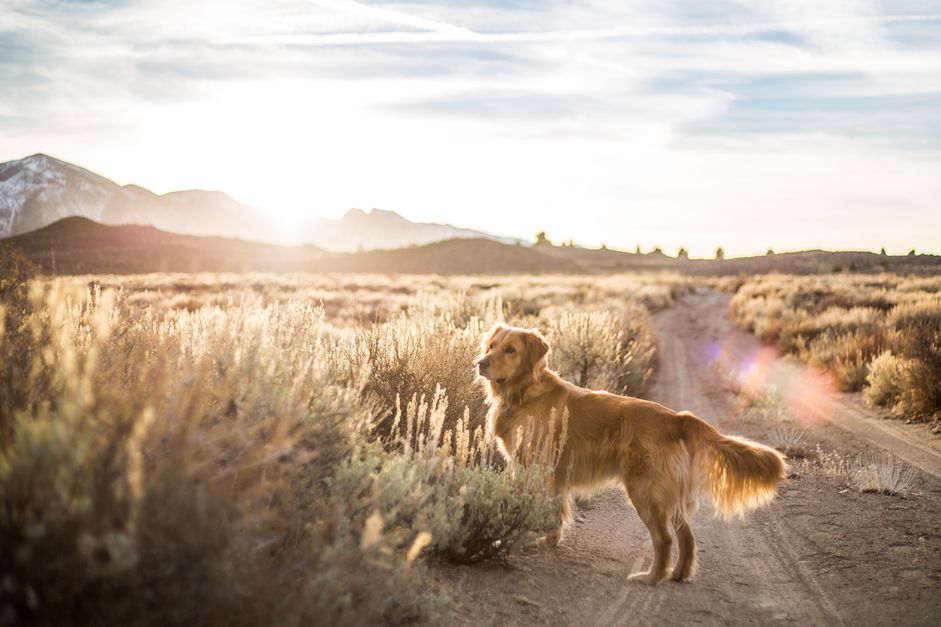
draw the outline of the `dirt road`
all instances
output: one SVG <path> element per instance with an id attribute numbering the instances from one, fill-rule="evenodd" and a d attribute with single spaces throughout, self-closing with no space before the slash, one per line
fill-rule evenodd
<path id="1" fill-rule="evenodd" d="M 540 549 L 512 559 L 510 566 L 436 567 L 431 570 L 454 600 L 451 623 L 517 625 L 938 625 L 941 618 L 941 446 L 925 429 L 883 421 L 851 395 L 838 395 L 814 374 L 780 359 L 727 319 L 727 295 L 701 290 L 654 317 L 660 340 L 660 364 L 650 397 L 673 408 L 689 410 L 725 431 L 767 441 L 771 424 L 742 416 L 736 396 L 727 390 L 718 372 L 732 369 L 752 381 L 759 376 L 781 394 L 786 409 L 807 433 L 804 449 L 831 451 L 850 458 L 871 450 L 887 451 L 919 469 L 914 485 L 905 496 L 861 493 L 805 464 L 786 485 L 775 503 L 741 521 L 717 521 L 706 506 L 693 520 L 701 557 L 699 573 L 689 585 L 667 582 L 653 588 L 627 581 L 627 575 L 646 566 L 652 556 L 648 533 L 620 492 L 614 490 L 598 495 L 581 508 L 579 519 L 556 549 Z"/>

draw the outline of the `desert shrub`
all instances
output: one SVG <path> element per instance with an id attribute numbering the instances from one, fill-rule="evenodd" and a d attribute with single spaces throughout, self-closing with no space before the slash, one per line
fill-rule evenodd
<path id="1" fill-rule="evenodd" d="M 280 621 L 349 624 L 414 616 L 424 600 L 411 583 L 409 555 L 378 542 L 362 543 L 363 528 L 347 522 L 348 501 L 331 496 L 329 480 L 339 459 L 347 457 L 371 414 L 355 384 L 327 381 L 322 368 L 315 367 L 319 331 L 317 309 L 303 305 L 180 313 L 162 321 L 146 316 L 123 318 L 111 292 L 75 291 L 55 282 L 48 290 L 34 289 L 34 311 L 22 325 L 29 331 L 11 340 L 25 345 L 26 369 L 19 382 L 28 392 L 18 410 L 11 437 L 0 454 L 0 613 L 18 624 L 257 624 L 277 615 Z M 285 354 L 285 345 L 311 347 Z"/>
<path id="2" fill-rule="evenodd" d="M 772 427 L 768 434 L 768 442 L 775 448 L 791 458 L 800 457 L 804 456 L 807 443 L 807 429 L 801 429 L 780 425 Z"/>
<path id="3" fill-rule="evenodd" d="M 862 389 L 866 382 L 869 362 L 884 349 L 885 342 L 880 328 L 876 327 L 866 331 L 841 332 L 837 330 L 829 330 L 816 337 L 807 347 L 799 346 L 798 355 L 809 364 L 823 368 L 832 373 L 835 381 L 842 391 L 857 391 Z"/>
<path id="4" fill-rule="evenodd" d="M 747 284 L 731 299 L 730 306 L 734 315 L 747 329 L 751 331 L 763 341 L 770 342 L 776 341 L 780 332 L 780 318 L 784 308 L 784 302 L 779 298 L 769 297 L 761 295 L 753 295 Z"/>
<path id="5" fill-rule="evenodd" d="M 885 454 L 880 455 L 868 454 L 854 464 L 852 474 L 855 487 L 862 492 L 876 492 L 891 495 L 895 495 L 906 491 L 910 488 L 915 476 L 914 470 L 891 455 Z"/>
<path id="6" fill-rule="evenodd" d="M 729 303 L 733 318 L 765 341 L 775 342 L 782 351 L 829 371 L 841 390 L 852 391 L 868 388 L 863 392 L 870 403 L 891 407 L 894 415 L 917 419 L 941 419 L 941 304 L 937 295 L 941 287 L 940 278 L 903 278 L 892 275 L 802 277 L 772 276 L 748 280 Z"/>
<path id="7" fill-rule="evenodd" d="M 887 453 L 867 453 L 860 457 L 842 455 L 836 451 L 823 451 L 818 444 L 811 466 L 826 476 L 833 478 L 860 492 L 869 493 L 879 493 L 887 495 L 896 495 L 907 491 L 911 486 L 916 476 L 915 471 L 909 466 Z"/>
<path id="8" fill-rule="evenodd" d="M 27 281 L 39 274 L 39 268 L 27 258 L 21 249 L 5 243 L 0 243 L 0 300 L 8 302 L 13 296 L 21 297 L 25 294 Z"/>
<path id="9" fill-rule="evenodd" d="M 377 434 L 388 435 L 395 413 L 396 399 L 433 394 L 437 386 L 444 388 L 449 398 L 445 427 L 451 429 L 463 415 L 465 408 L 469 408 L 472 426 L 483 425 L 485 414 L 484 397 L 476 379 L 475 364 L 482 332 L 500 317 L 500 301 L 486 301 L 470 313 L 467 303 L 461 302 L 459 310 L 412 309 L 409 314 L 399 313 L 388 323 L 371 325 L 354 332 L 352 341 L 343 343 L 335 353 L 332 362 L 337 371 L 351 373 L 368 372 L 364 393 L 381 414 L 376 424 Z"/>
<path id="10" fill-rule="evenodd" d="M 725 293 L 734 294 L 745 284 L 746 280 L 743 276 L 712 276 L 708 277 L 703 277 L 698 280 L 700 284 L 717 290 Z"/>
<path id="11" fill-rule="evenodd" d="M 332 324 L 305 286 L 286 281 L 276 291 L 239 287 L 212 293 L 213 277 L 159 277 L 127 279 L 135 288 L 120 291 L 110 278 L 33 281 L 25 296 L 28 307 L 3 306 L 1 416 L 8 427 L 0 448 L 0 615 L 16 624 L 351 624 L 401 622 L 432 616 L 441 600 L 421 582 L 421 554 L 462 562 L 501 559 L 554 526 L 559 502 L 548 493 L 551 453 L 509 471 L 484 433 L 482 398 L 472 368 L 481 331 L 502 313 L 499 298 L 402 299 L 387 321 Z M 652 339 L 621 320 L 622 356 L 631 352 L 629 338 L 644 337 L 652 357 Z M 163 282 L 189 297 L 169 300 L 142 288 Z M 542 450 L 558 450 L 546 439 Z M 632 316 L 644 322 L 645 309 Z"/>
<path id="12" fill-rule="evenodd" d="M 413 398 L 403 410 L 399 407 L 385 446 L 376 441 L 365 444 L 343 464 L 332 481 L 338 494 L 356 494 L 358 490 L 366 497 L 358 501 L 368 506 L 352 514 L 355 521 L 379 514 L 384 532 L 394 546 L 405 547 L 419 541 L 430 545 L 430 550 L 448 560 L 461 563 L 471 563 L 503 557 L 553 528 L 561 502 L 549 494 L 549 477 L 557 461 L 559 443 L 543 438 L 527 462 L 511 470 L 498 462 L 495 442 L 485 437 L 482 427 L 467 428 L 467 411 L 452 430 L 444 430 L 447 413 L 447 400 L 440 388 L 431 400 Z"/>
<path id="13" fill-rule="evenodd" d="M 868 386 L 864 391 L 864 396 L 871 405 L 884 406 L 892 406 L 896 401 L 901 389 L 901 379 L 904 362 L 889 351 L 885 351 L 870 361 L 868 374 L 866 379 Z"/>
<path id="14" fill-rule="evenodd" d="M 890 322 L 897 333 L 896 351 L 907 360 L 901 371 L 900 389 L 894 411 L 900 415 L 921 418 L 941 418 L 941 300 L 932 298 L 921 302 L 900 305 L 890 313 Z"/>
<path id="15" fill-rule="evenodd" d="M 548 329 L 548 338 L 551 345 L 550 364 L 563 377 L 582 387 L 607 390 L 615 393 L 641 396 L 645 394 L 653 365 L 655 345 L 648 314 L 642 307 L 626 307 L 616 314 L 608 311 L 565 313 L 551 322 Z"/>
<path id="16" fill-rule="evenodd" d="M 31 306 L 28 297 L 28 283 L 39 271 L 25 256 L 20 249 L 7 244 L 0 243 L 0 450 L 8 443 L 11 436 L 15 408 L 23 405 L 22 376 L 28 364 L 27 344 L 19 340 L 27 331 L 24 327 Z"/>
<path id="17" fill-rule="evenodd" d="M 812 314 L 802 311 L 796 312 L 790 311 L 782 315 L 777 344 L 784 352 L 794 352 L 802 345 L 812 343 L 822 335 L 828 335 L 831 341 L 835 337 L 847 334 L 881 332 L 882 312 L 874 308 L 858 307 L 847 309 L 836 307 L 831 307 L 820 313 Z"/>

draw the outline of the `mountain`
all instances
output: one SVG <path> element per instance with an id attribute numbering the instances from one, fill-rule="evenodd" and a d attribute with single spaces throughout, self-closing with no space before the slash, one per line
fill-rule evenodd
<path id="1" fill-rule="evenodd" d="M 285 234 L 265 210 L 238 202 L 223 192 L 198 190 L 180 191 L 159 195 L 136 185 L 121 186 L 106 178 L 77 166 L 43 154 L 36 154 L 25 158 L 0 164 L 0 238 L 20 234 L 48 225 L 65 217 L 79 216 L 110 225 L 125 224 L 150 225 L 173 233 L 238 238 L 271 243 L 285 242 Z M 374 209 L 369 213 L 353 208 L 339 220 L 312 217 L 291 233 L 292 242 L 309 243 L 329 250 L 349 252 L 359 250 L 395 248 L 418 245 L 455 238 L 485 238 L 512 244 L 518 241 L 444 224 L 410 222 L 395 212 Z"/>
<path id="2" fill-rule="evenodd" d="M 315 235 L 311 241 L 320 246 L 329 250 L 351 252 L 365 250 L 401 248 L 460 238 L 477 239 L 488 239 L 508 244 L 523 243 L 519 240 L 499 237 L 478 231 L 456 227 L 447 224 L 411 222 L 395 212 L 381 209 L 373 209 L 369 212 L 358 209 L 350 209 L 340 220 L 331 220 L 320 218 L 310 221 L 304 231 Z"/>
<path id="3" fill-rule="evenodd" d="M 169 233 L 150 226 L 130 225 L 108 226 L 84 218 L 70 217 L 31 232 L 0 240 L 0 255 L 6 244 L 19 248 L 46 273 L 75 274 L 166 272 L 351 272 L 417 274 L 512 274 L 525 273 L 598 274 L 629 271 L 673 272 L 691 275 L 746 275 L 773 272 L 808 274 L 844 271 L 931 274 L 941 272 L 941 257 L 933 255 L 886 256 L 865 252 L 809 251 L 724 260 L 675 259 L 656 252 L 644 255 L 605 249 L 597 250 L 575 247 L 512 245 L 486 239 L 458 238 L 412 247 L 351 253 L 328 252 L 312 246 L 288 247 L 220 237 L 202 237 Z"/>
<path id="4" fill-rule="evenodd" d="M 269 240 L 274 234 L 262 210 L 237 202 L 222 192 L 191 191 L 175 192 L 161 196 L 135 185 L 121 186 L 106 178 L 82 168 L 42 154 L 0 164 L 0 237 L 19 234 L 45 226 L 65 217 L 78 216 L 109 224 L 145 224 L 176 232 L 199 235 L 237 236 L 251 234 L 253 239 Z"/>
<path id="5" fill-rule="evenodd" d="M 328 255 L 313 246 L 287 247 L 219 237 L 204 237 L 169 233 L 150 226 L 130 225 L 108 226 L 74 215 L 37 230 L 0 240 L 0 250 L 6 245 L 17 247 L 46 274 L 127 274 L 157 272 L 240 272 L 259 271 L 284 272 L 313 270 L 315 261 Z"/>

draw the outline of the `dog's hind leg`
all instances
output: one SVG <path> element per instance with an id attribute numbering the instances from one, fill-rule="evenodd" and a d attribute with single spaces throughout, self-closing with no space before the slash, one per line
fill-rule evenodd
<path id="1" fill-rule="evenodd" d="M 694 536 L 688 518 L 678 511 L 673 517 L 673 524 L 679 546 L 679 554 L 671 576 L 673 581 L 689 581 L 695 573 L 697 565 L 696 545 Z"/>
<path id="2" fill-rule="evenodd" d="M 653 561 L 648 571 L 634 573 L 629 576 L 629 580 L 635 580 L 650 585 L 655 585 L 666 577 L 672 548 L 672 539 L 669 532 L 668 525 L 669 517 L 664 507 L 652 500 L 651 491 L 645 481 L 635 481 L 627 481 L 627 493 L 640 517 L 647 527 L 653 544 L 654 554 Z"/>

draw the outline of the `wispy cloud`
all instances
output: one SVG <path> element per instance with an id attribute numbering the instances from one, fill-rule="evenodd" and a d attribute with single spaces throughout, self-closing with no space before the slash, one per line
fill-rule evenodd
<path id="1" fill-rule="evenodd" d="M 474 32 L 468 29 L 442 22 L 399 11 L 368 5 L 350 0 L 307 0 L 312 4 L 320 7 L 342 11 L 394 24 L 408 26 L 418 29 L 459 37 L 474 36 Z"/>
<path id="2" fill-rule="evenodd" d="M 654 26 L 622 26 L 592 29 L 494 32 L 483 32 L 402 12 L 379 8 L 350 0 L 308 0 L 311 4 L 363 16 L 390 23 L 415 27 L 421 32 L 350 32 L 323 34 L 270 35 L 226 40 L 225 44 L 236 42 L 318 46 L 386 44 L 457 43 L 494 44 L 564 42 L 636 38 L 743 36 L 786 31 L 801 31 L 825 29 L 845 29 L 854 25 L 935 22 L 941 22 L 941 13 L 900 15 L 879 15 L 757 23 Z"/>
<path id="3" fill-rule="evenodd" d="M 937 209 L 941 155 L 941 13 L 927 12 L 923 2 L 864 0 L 737 0 L 697 3 L 674 0 L 507 0 L 360 2 L 344 0 L 136 0 L 52 3 L 36 0 L 0 0 L 0 161 L 43 149 L 117 178 L 165 191 L 183 187 L 216 187 L 255 204 L 337 214 L 350 206 L 384 206 L 418 219 L 457 222 L 486 229 L 496 219 L 517 235 L 528 236 L 535 220 L 559 237 L 570 236 L 589 244 L 684 246 L 702 254 L 721 242 L 729 252 L 746 249 L 758 230 L 777 238 L 759 246 L 827 245 L 843 237 L 869 238 L 857 245 L 924 246 L 941 227 Z M 848 211 L 857 216 L 854 230 L 840 234 Z M 885 210 L 893 211 L 892 225 L 880 228 Z M 671 233 L 668 224 L 686 224 L 684 234 Z M 582 217 L 576 225 L 568 218 L 574 206 Z"/>

